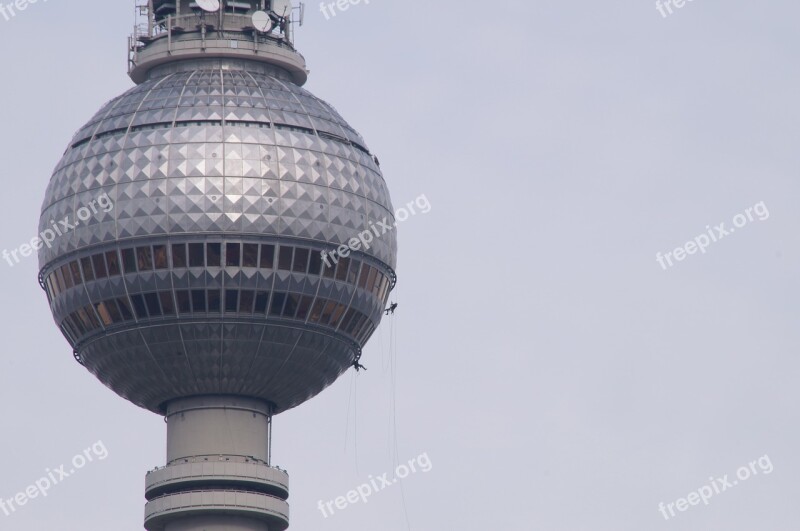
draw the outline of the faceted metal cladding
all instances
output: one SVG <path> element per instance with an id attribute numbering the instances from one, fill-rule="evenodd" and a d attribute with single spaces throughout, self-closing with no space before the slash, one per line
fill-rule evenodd
<path id="1" fill-rule="evenodd" d="M 138 405 L 163 415 L 167 403 L 176 398 L 211 394 L 249 396 L 272 404 L 276 413 L 298 405 L 331 384 L 350 365 L 379 322 L 390 289 L 380 289 L 380 278 L 394 279 L 396 244 L 394 230 L 375 238 L 371 248 L 357 252 L 330 271 L 316 259 L 322 250 L 332 250 L 383 219 L 393 224 L 393 210 L 382 174 L 360 135 L 347 124 L 331 106 L 293 83 L 288 72 L 264 63 L 222 58 L 190 60 L 153 69 L 148 80 L 108 103 L 72 139 L 48 186 L 40 222 L 42 231 L 66 217 L 75 220 L 77 210 L 106 193 L 115 205 L 108 213 L 102 211 L 39 251 L 42 282 L 46 284 L 54 319 L 75 349 L 76 357 L 108 387 Z M 239 250 L 244 243 L 274 250 L 274 262 L 245 263 Z M 182 263 L 178 251 L 184 245 L 203 244 L 203 263 Z M 193 306 L 185 306 L 180 296 L 191 294 Z M 261 308 L 252 299 L 267 296 Z M 225 301 L 235 293 L 239 304 Z"/>

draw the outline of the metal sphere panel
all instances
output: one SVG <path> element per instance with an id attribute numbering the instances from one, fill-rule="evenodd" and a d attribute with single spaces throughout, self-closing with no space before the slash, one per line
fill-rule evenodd
<path id="1" fill-rule="evenodd" d="M 263 74 L 218 68 L 174 73 L 144 83 L 108 103 L 73 137 L 48 186 L 40 222 L 42 232 L 69 218 L 75 226 L 39 251 L 41 277 L 56 321 L 81 362 L 109 387 L 142 407 L 159 412 L 166 401 L 182 396 L 213 393 L 245 394 L 268 400 L 280 411 L 296 405 L 320 392 L 346 370 L 377 326 L 395 279 L 396 241 L 393 230 L 374 240 L 370 247 L 325 267 L 320 252 L 333 250 L 380 221 L 394 222 L 391 202 L 380 169 L 361 138 L 331 106 L 297 86 Z M 78 222 L 76 212 L 104 195 L 113 206 Z"/>
<path id="2" fill-rule="evenodd" d="M 338 246 L 381 219 L 394 220 L 387 188 L 379 169 L 360 136 L 330 106 L 296 85 L 260 74 L 203 70 L 172 74 L 138 86 L 107 104 L 75 137 L 49 183 L 39 227 L 46 229 L 54 219 L 62 219 L 104 192 L 115 203 L 115 210 L 99 219 L 93 218 L 39 252 L 42 267 L 63 254 L 85 247 L 88 242 L 105 242 L 154 234 L 209 232 L 253 232 L 314 239 Z M 393 231 L 376 240 L 369 252 L 389 266 L 395 266 L 396 241 Z M 242 179 L 253 179 L 242 191 Z"/>

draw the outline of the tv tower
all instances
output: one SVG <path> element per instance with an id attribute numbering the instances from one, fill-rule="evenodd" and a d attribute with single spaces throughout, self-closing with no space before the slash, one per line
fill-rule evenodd
<path id="1" fill-rule="evenodd" d="M 378 163 L 359 134 L 330 105 L 301 88 L 308 76 L 303 56 L 294 47 L 293 28 L 302 21 L 302 6 L 293 7 L 288 0 L 150 0 L 137 6 L 137 24 L 129 42 L 129 75 L 137 86 L 109 102 L 72 138 L 47 187 L 39 227 L 54 234 L 39 251 L 40 285 L 45 289 L 55 322 L 72 347 L 75 359 L 118 395 L 165 418 L 167 426 L 167 465 L 146 474 L 145 528 L 150 531 L 282 531 L 289 526 L 288 474 L 271 463 L 272 417 L 314 397 L 360 360 L 361 350 L 377 326 L 395 281 L 396 233 L 366 238 L 377 222 L 394 224 L 393 207 Z M 96 209 L 100 197 L 114 208 Z M 74 227 L 62 231 L 61 219 Z"/>

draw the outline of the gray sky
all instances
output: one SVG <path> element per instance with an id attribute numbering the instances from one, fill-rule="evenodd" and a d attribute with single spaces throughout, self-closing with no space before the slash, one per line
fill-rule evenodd
<path id="1" fill-rule="evenodd" d="M 292 531 L 496 529 L 511 531 L 796 530 L 800 431 L 793 427 L 798 405 L 798 230 L 798 138 L 800 78 L 796 71 L 798 2 L 693 0 L 664 18 L 650 1 L 496 2 L 438 0 L 415 8 L 404 1 L 370 0 L 327 20 L 312 1 L 296 41 L 312 72 L 306 88 L 334 105 L 378 154 L 396 207 L 425 193 L 432 211 L 401 224 L 396 317 L 383 323 L 363 354 L 368 373 L 349 373 L 319 397 L 276 418 L 273 461 L 291 473 Z M 35 256 L 12 268 L 0 261 L 5 350 L 0 377 L 2 417 L 0 498 L 8 499 L 100 439 L 109 452 L 10 516 L 0 513 L 0 529 L 142 530 L 144 473 L 165 460 L 165 423 L 111 393 L 73 360 L 36 282 Z M 7 22 L 0 16 L 0 144 L 7 192 L 1 196 L 0 248 L 14 248 L 35 236 L 44 188 L 69 139 L 105 102 L 132 86 L 125 72 L 125 44 L 133 22 L 132 1 L 100 2 L 41 1 Z M 316 502 L 331 500 L 425 452 L 434 466 L 324 519 Z M 654 258 L 675 248 L 762 201 L 770 213 L 664 271 Z M 671 503 L 766 455 L 773 467 L 665 521 L 657 505 Z"/>

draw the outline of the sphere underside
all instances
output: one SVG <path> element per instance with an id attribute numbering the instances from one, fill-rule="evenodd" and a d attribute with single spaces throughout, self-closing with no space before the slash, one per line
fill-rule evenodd
<path id="1" fill-rule="evenodd" d="M 128 400 L 150 411 L 164 414 L 167 402 L 182 397 L 208 395 L 237 395 L 262 399 L 274 405 L 274 414 L 289 409 L 313 397 L 336 380 L 352 361 L 352 344 L 342 339 L 298 327 L 254 322 L 201 322 L 168 324 L 110 333 L 91 343 L 81 350 L 83 364 L 106 385 Z"/>
<path id="2" fill-rule="evenodd" d="M 289 81 L 260 72 L 221 66 L 173 72 L 146 82 L 108 103 L 73 139 L 48 186 L 39 231 L 53 236 L 39 252 L 41 282 L 47 293 L 55 320 L 73 347 L 77 358 L 105 384 L 139 406 L 162 413 L 165 403 L 178 397 L 207 394 L 244 394 L 274 403 L 277 413 L 316 395 L 349 367 L 378 324 L 395 279 L 396 242 L 392 205 L 380 169 L 359 135 L 330 106 Z M 344 255 L 324 255 L 360 236 L 369 242 Z"/>

